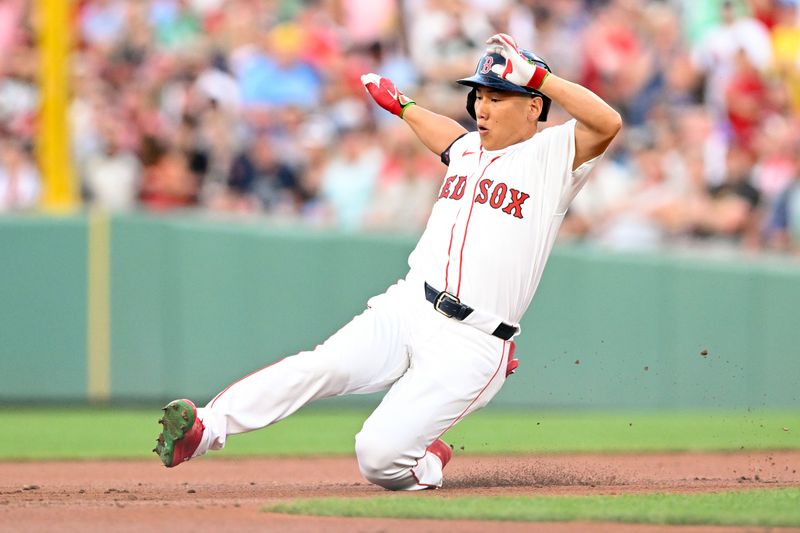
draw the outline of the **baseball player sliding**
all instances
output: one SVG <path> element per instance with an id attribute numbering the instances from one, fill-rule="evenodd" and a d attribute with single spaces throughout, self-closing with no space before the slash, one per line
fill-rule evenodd
<path id="1" fill-rule="evenodd" d="M 622 126 L 619 114 L 589 90 L 554 75 L 543 59 L 518 47 L 510 36 L 499 34 L 492 36 L 473 76 L 457 81 L 471 88 L 467 98 L 467 109 L 477 122 L 477 132 L 468 132 L 453 120 L 429 111 L 399 91 L 391 81 L 376 74 L 362 75 L 363 85 L 378 105 L 404 120 L 424 144 L 447 164 L 446 175 L 426 228 L 410 258 L 408 276 L 368 302 L 368 308 L 320 346 L 283 359 L 245 377 L 224 389 L 202 409 L 187 400 L 175 400 L 166 406 L 155 451 L 168 468 L 225 446 L 227 436 L 270 426 L 314 400 L 331 396 L 389 391 L 354 439 L 359 468 L 367 480 L 391 490 L 414 490 L 441 487 L 444 469 L 453 453 L 440 437 L 467 415 L 487 405 L 515 366 L 513 337 L 519 333 L 519 321 L 530 304 L 567 208 L 586 180 L 590 171 Z M 553 100 L 575 118 L 563 124 L 538 131 L 538 122 L 546 119 Z"/>

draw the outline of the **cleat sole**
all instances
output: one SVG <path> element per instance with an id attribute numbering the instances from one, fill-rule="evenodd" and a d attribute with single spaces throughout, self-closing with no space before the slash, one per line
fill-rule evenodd
<path id="1" fill-rule="evenodd" d="M 195 413 L 193 409 L 189 408 L 184 400 L 175 400 L 163 408 L 165 414 L 159 422 L 163 427 L 162 431 L 157 440 L 158 443 L 154 451 L 158 454 L 163 464 L 168 467 L 173 466 L 174 458 L 175 443 L 183 438 L 195 422 Z"/>

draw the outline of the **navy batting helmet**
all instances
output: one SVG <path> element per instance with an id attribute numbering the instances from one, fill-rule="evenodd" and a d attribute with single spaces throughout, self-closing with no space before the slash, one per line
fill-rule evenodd
<path id="1" fill-rule="evenodd" d="M 472 118 L 476 119 L 475 107 L 476 93 L 476 87 L 482 86 L 494 89 L 527 94 L 540 97 L 543 101 L 539 121 L 546 121 L 552 100 L 536 90 L 520 86 L 502 78 L 491 69 L 496 65 L 505 66 L 506 60 L 501 54 L 488 52 L 479 59 L 474 76 L 457 80 L 458 83 L 472 88 L 467 97 L 466 109 Z M 521 53 L 531 62 L 551 72 L 550 68 L 541 58 L 529 51 L 520 48 Z"/>

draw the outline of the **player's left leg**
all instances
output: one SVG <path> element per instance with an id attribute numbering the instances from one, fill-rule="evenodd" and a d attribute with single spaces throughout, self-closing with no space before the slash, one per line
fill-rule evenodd
<path id="1" fill-rule="evenodd" d="M 197 408 L 188 400 L 175 400 L 164 408 L 165 413 L 159 421 L 163 426 L 154 450 L 166 466 L 171 467 L 206 453 L 209 449 L 218 450 L 223 448 L 229 436 L 267 427 L 285 418 L 312 401 L 344 394 L 360 394 L 385 390 L 404 374 L 408 365 L 407 328 L 402 308 L 401 292 L 393 288 L 383 294 L 371 299 L 369 308 L 351 321 L 322 344 L 311 350 L 292 355 L 248 375 L 227 387 L 203 408 Z"/>
<path id="2" fill-rule="evenodd" d="M 410 368 L 403 377 L 394 384 L 376 410 L 366 421 L 356 439 L 356 451 L 361 472 L 369 481 L 392 490 L 415 490 L 440 487 L 442 483 L 442 455 L 429 448 L 439 437 L 470 413 L 486 405 L 504 384 L 511 343 L 484 333 L 462 324 L 437 315 L 431 318 L 434 334 L 414 344 Z"/>

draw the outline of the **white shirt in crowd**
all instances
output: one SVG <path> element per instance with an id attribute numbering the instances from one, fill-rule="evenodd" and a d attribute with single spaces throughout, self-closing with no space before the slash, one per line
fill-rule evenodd
<path id="1" fill-rule="evenodd" d="M 0 165 L 0 212 L 8 212 L 32 209 L 36 206 L 39 199 L 41 187 L 39 173 L 33 165 L 29 164 L 23 164 L 13 175 L 4 167 Z"/>

